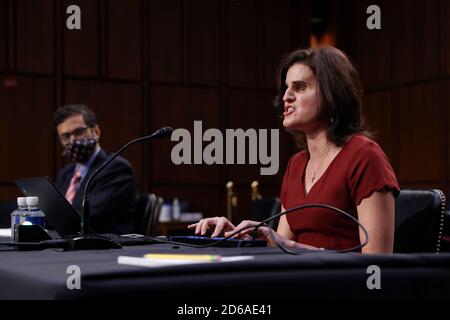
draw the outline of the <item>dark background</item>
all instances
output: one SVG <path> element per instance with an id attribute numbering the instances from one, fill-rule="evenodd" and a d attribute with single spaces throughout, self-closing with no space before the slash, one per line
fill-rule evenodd
<path id="1" fill-rule="evenodd" d="M 53 178 L 64 164 L 51 120 L 57 106 L 69 103 L 86 103 L 97 113 L 102 131 L 101 146 L 112 152 L 132 138 L 144 135 L 166 125 L 193 131 L 193 120 L 203 120 L 203 128 L 283 128 L 271 105 L 274 95 L 276 67 L 282 55 L 295 48 L 309 46 L 312 38 L 332 43 L 349 54 L 361 73 L 365 90 L 365 111 L 370 128 L 378 133 L 377 139 L 391 160 L 402 188 L 439 188 L 449 194 L 450 140 L 449 118 L 450 92 L 450 0 L 347 1 L 305 0 L 78 0 L 0 0 L 0 201 L 13 201 L 19 193 L 11 181 L 19 178 L 48 175 Z M 124 154 L 135 168 L 140 190 L 157 193 L 167 199 L 177 196 L 192 203 L 193 209 L 202 211 L 208 216 L 225 214 L 225 182 L 234 180 L 239 198 L 239 209 L 234 219 L 248 218 L 251 180 L 259 180 L 262 195 L 278 195 L 286 162 L 296 149 L 289 136 L 283 132 L 280 139 L 280 170 L 276 176 L 259 176 L 260 165 L 172 165 L 169 152 L 175 144 L 167 140 L 133 147 Z M 380 5 L 382 30 L 366 29 L 366 8 L 372 4 Z M 76 3 L 81 9 L 81 30 L 67 30 L 66 7 Z"/>

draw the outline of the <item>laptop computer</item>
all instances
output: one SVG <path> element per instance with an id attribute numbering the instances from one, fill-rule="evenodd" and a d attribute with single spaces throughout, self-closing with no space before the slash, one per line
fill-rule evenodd
<path id="1" fill-rule="evenodd" d="M 79 234 L 80 230 L 81 216 L 73 207 L 52 181 L 47 177 L 38 177 L 34 178 L 15 180 L 14 182 L 19 189 L 27 196 L 35 196 L 39 197 L 39 208 L 45 213 L 48 224 L 62 237 Z"/>

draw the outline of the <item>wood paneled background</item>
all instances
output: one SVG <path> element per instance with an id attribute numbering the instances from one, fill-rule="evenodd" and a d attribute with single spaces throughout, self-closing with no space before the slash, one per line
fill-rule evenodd
<path id="1" fill-rule="evenodd" d="M 450 140 L 449 112 L 450 102 L 450 2 L 445 0 L 423 1 L 390 0 L 360 1 L 353 0 L 343 3 L 334 1 L 336 15 L 337 45 L 348 52 L 361 72 L 363 83 L 366 91 L 365 100 L 365 108 L 368 124 L 373 130 L 378 132 L 378 140 L 391 159 L 402 188 L 440 188 L 449 196 Z M 372 31 L 364 27 L 366 17 L 365 10 L 371 4 L 377 4 L 382 10 L 382 30 Z"/>
<path id="2" fill-rule="evenodd" d="M 114 151 L 127 141 L 166 125 L 193 131 L 193 120 L 203 120 L 203 128 L 282 128 L 271 104 L 274 94 L 276 66 L 283 53 L 309 44 L 311 0 L 73 0 L 69 1 L 47 0 L 0 0 L 0 201 L 13 200 L 18 193 L 11 180 L 25 177 L 47 175 L 53 177 L 64 164 L 51 120 L 56 107 L 68 103 L 86 103 L 97 112 L 102 132 L 101 144 L 107 151 Z M 366 91 L 366 114 L 370 127 L 378 133 L 378 140 L 392 161 L 402 187 L 434 187 L 449 191 L 450 143 L 449 115 L 450 95 L 450 2 L 445 0 L 423 1 L 355 1 L 332 1 L 337 46 L 348 52 L 361 72 Z M 289 136 L 282 131 L 280 139 L 280 170 L 276 176 L 259 176 L 259 165 L 190 165 L 174 166 L 170 159 L 170 152 L 175 143 L 168 141 L 155 141 L 129 149 L 124 156 L 134 165 L 140 190 L 155 192 L 168 199 L 177 196 L 192 203 L 193 209 L 203 211 L 207 216 L 225 214 L 225 182 L 235 181 L 240 205 L 235 221 L 248 217 L 250 200 L 250 181 L 260 180 L 263 195 L 277 195 L 288 158 L 296 151 Z M 369 4 L 378 4 L 382 11 L 382 30 L 370 31 L 365 26 L 367 15 L 365 11 Z M 65 26 L 67 5 L 76 4 L 81 7 L 82 29 L 70 31 Z"/>

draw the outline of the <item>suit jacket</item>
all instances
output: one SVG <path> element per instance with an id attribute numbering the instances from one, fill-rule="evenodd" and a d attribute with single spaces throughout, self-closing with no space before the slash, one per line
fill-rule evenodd
<path id="1" fill-rule="evenodd" d="M 135 179 L 133 170 L 130 164 L 123 158 L 119 156 L 115 159 L 106 167 L 92 180 L 89 191 L 90 211 L 90 227 L 97 233 L 105 233 L 124 234 L 133 232 L 135 223 L 136 193 Z M 72 205 L 81 215 L 82 212 L 82 201 L 84 189 L 88 179 L 96 169 L 110 157 L 101 149 L 83 180 L 74 198 Z M 68 188 L 75 169 L 75 163 L 65 166 L 59 173 L 56 180 L 56 185 L 64 195 Z"/>

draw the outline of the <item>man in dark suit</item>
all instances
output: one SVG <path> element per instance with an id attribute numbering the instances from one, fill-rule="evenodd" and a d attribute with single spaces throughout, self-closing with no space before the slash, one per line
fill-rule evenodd
<path id="1" fill-rule="evenodd" d="M 54 124 L 60 141 L 64 150 L 63 155 L 72 162 L 63 168 L 57 176 L 56 184 L 76 210 L 81 213 L 83 193 L 88 178 L 96 169 L 110 157 L 101 148 L 99 142 L 101 132 L 94 112 L 85 105 L 67 105 L 57 109 L 54 115 Z M 131 165 L 123 158 L 119 156 L 114 160 L 92 180 L 89 191 L 90 209 L 90 226 L 97 233 L 105 233 L 124 234 L 133 232 L 135 221 L 136 191 L 134 174 Z"/>

